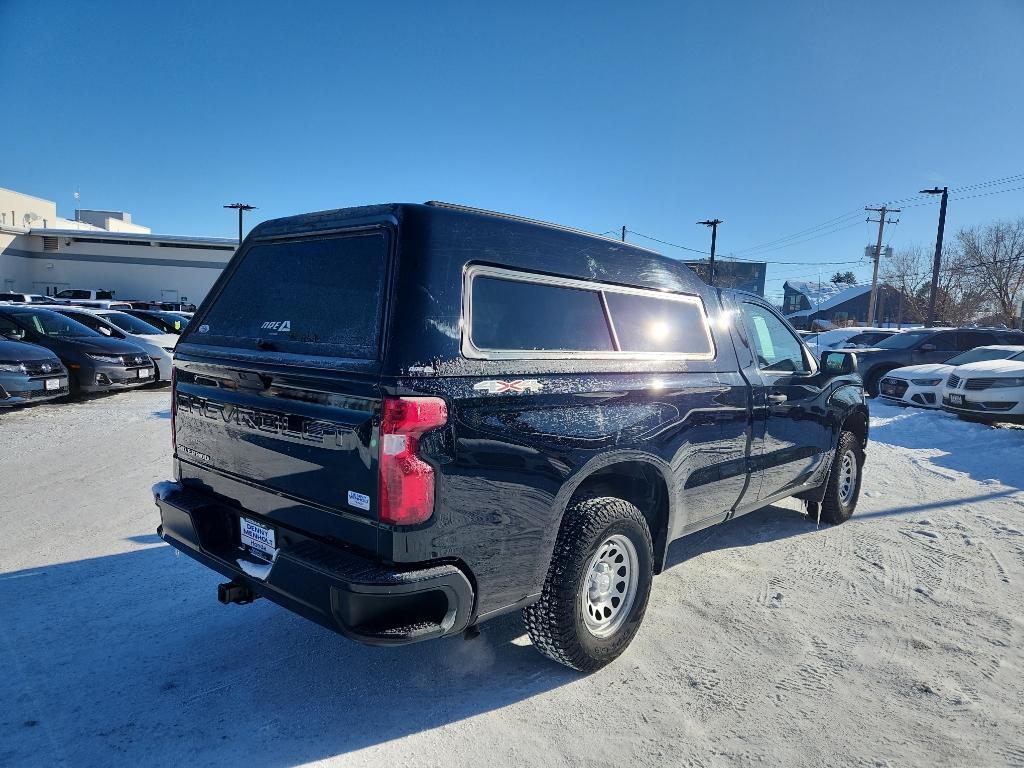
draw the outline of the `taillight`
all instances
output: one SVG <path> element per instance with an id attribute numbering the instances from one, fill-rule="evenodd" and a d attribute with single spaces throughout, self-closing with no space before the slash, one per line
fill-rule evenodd
<path id="1" fill-rule="evenodd" d="M 432 515 L 435 483 L 433 469 L 417 455 L 420 436 L 430 430 L 444 425 L 447 421 L 447 408 L 443 399 L 430 397 L 386 397 L 383 401 L 380 435 L 380 482 L 379 517 L 382 522 L 399 525 L 413 525 L 427 520 Z"/>
<path id="2" fill-rule="evenodd" d="M 176 384 L 177 372 L 176 367 L 172 364 L 170 383 L 171 404 L 170 408 L 171 420 L 172 452 L 172 456 L 176 454 Z"/>

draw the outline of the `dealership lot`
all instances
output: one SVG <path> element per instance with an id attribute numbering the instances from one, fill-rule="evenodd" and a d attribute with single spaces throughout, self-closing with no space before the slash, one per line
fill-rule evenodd
<path id="1" fill-rule="evenodd" d="M 453 639 L 389 650 L 358 646 L 266 602 L 227 608 L 216 603 L 218 576 L 159 542 L 149 486 L 170 476 L 169 390 L 147 389 L 0 414 L 0 702 L 0 765 L 249 764 L 287 766 L 318 762 L 343 765 L 480 765 L 496 760 L 526 765 L 622 765 L 633 761 L 703 765 L 1013 765 L 1023 761 L 1024 632 L 1020 593 L 1024 564 L 1024 430 L 969 425 L 943 413 L 872 404 L 872 435 L 861 504 L 848 525 L 818 529 L 792 506 L 770 508 L 675 544 L 669 570 L 656 580 L 646 621 L 633 645 L 619 661 L 589 677 L 578 676 L 532 652 L 517 615 L 489 624 L 475 641 Z"/>

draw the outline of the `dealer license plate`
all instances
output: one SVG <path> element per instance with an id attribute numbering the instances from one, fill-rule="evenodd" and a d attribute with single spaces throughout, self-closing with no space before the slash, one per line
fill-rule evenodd
<path id="1" fill-rule="evenodd" d="M 147 378 L 151 376 L 153 369 L 151 368 L 145 368 L 141 369 L 138 369 L 137 374 L 138 378 Z"/>
<path id="2" fill-rule="evenodd" d="M 46 390 L 59 390 L 61 387 L 61 379 L 46 379 L 44 385 Z"/>
<path id="3" fill-rule="evenodd" d="M 240 517 L 240 539 L 242 545 L 262 555 L 272 559 L 276 553 L 276 538 L 274 529 L 263 525 L 255 521 L 242 517 Z"/>
<path id="4" fill-rule="evenodd" d="M 964 396 L 959 394 L 950 394 L 949 397 L 950 404 L 956 406 L 960 406 L 964 405 Z"/>

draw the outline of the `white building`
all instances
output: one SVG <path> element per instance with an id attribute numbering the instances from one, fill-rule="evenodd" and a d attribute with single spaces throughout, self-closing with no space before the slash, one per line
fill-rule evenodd
<path id="1" fill-rule="evenodd" d="M 129 213 L 116 211 L 78 210 L 74 220 L 58 217 L 55 202 L 0 188 L 0 291 L 16 291 L 52 295 L 66 288 L 113 290 L 118 299 L 185 301 L 199 304 L 236 249 L 235 239 L 162 235 L 154 235 L 148 227 L 133 223 Z"/>

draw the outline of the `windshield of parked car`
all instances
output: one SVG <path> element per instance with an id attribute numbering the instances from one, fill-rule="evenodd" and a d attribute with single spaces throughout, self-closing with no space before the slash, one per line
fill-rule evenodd
<path id="1" fill-rule="evenodd" d="M 18 322 L 42 335 L 50 337 L 100 337 L 100 334 L 72 319 L 58 313 L 47 310 L 37 310 L 30 312 L 19 312 L 15 317 Z"/>
<path id="2" fill-rule="evenodd" d="M 138 318 L 123 312 L 111 312 L 100 315 L 103 319 L 128 333 L 140 335 L 161 335 L 163 331 Z"/>
<path id="3" fill-rule="evenodd" d="M 934 331 L 920 331 L 918 332 L 909 332 L 896 334 L 877 343 L 877 348 L 888 349 L 908 349 L 914 346 L 918 343 L 934 335 Z"/>
<path id="4" fill-rule="evenodd" d="M 995 349 L 977 348 L 963 353 L 952 358 L 947 361 L 947 365 L 957 366 L 975 362 L 1004 359 L 1018 359 L 1013 350 L 1001 349 Z"/>
<path id="5" fill-rule="evenodd" d="M 875 344 L 894 334 L 887 332 L 863 332 L 849 338 L 846 342 L 847 344 L 862 345 L 870 345 Z"/>

